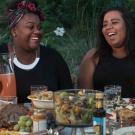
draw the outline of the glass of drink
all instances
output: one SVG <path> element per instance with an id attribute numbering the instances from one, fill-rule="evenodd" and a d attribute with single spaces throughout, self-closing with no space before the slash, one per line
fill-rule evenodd
<path id="1" fill-rule="evenodd" d="M 121 96 L 121 86 L 119 85 L 107 85 L 105 86 L 104 87 L 104 94 L 105 96 L 104 100 L 105 108 L 107 109 L 108 108 L 112 108 L 114 104 L 115 103 L 119 103 Z"/>
<path id="2" fill-rule="evenodd" d="M 32 94 L 36 94 L 37 92 L 37 94 L 41 92 L 49 90 L 47 89 L 49 88 L 45 85 L 31 85 L 30 89 L 31 93 Z"/>
<path id="3" fill-rule="evenodd" d="M 0 96 L 3 97 L 1 96 L 6 97 L 7 95 L 7 97 L 11 96 L 15 97 L 16 95 L 16 83 L 15 76 L 11 60 L 10 56 L 6 53 L 1 53 L 0 56 Z"/>
<path id="4" fill-rule="evenodd" d="M 17 104 L 17 97 L 15 96 L 0 96 L 0 104 L 4 103 L 7 104 L 11 103 L 12 104 Z"/>

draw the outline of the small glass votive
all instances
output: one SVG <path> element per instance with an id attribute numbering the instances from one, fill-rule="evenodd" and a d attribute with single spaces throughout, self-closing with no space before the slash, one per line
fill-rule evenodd
<path id="1" fill-rule="evenodd" d="M 104 93 L 105 97 L 104 100 L 104 104 L 106 109 L 113 108 L 114 103 L 119 103 L 120 101 L 121 95 L 121 91 L 122 87 L 119 85 L 107 85 L 105 86 L 104 87 Z"/>
<path id="2" fill-rule="evenodd" d="M 11 103 L 12 104 L 17 104 L 17 97 L 15 96 L 0 96 L 0 104 L 5 104 L 3 103 L 7 104 Z"/>
<path id="3" fill-rule="evenodd" d="M 41 109 L 34 109 L 34 114 L 32 115 L 33 125 L 33 132 L 37 132 L 46 130 L 47 128 L 47 117 L 45 111 Z"/>
<path id="4" fill-rule="evenodd" d="M 30 90 L 31 94 L 37 94 L 43 91 L 47 91 L 48 89 L 49 88 L 45 85 L 31 85 Z"/>
<path id="5" fill-rule="evenodd" d="M 17 104 L 17 97 L 11 96 L 3 96 L 5 97 L 1 96 L 0 97 L 0 111 L 5 105 L 10 104 Z"/>

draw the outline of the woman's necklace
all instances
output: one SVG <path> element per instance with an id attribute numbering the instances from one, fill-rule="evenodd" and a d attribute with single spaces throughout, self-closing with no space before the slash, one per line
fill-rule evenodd
<path id="1" fill-rule="evenodd" d="M 38 63 L 40 59 L 38 55 L 37 56 L 38 52 L 37 50 L 36 53 L 35 60 L 30 64 L 24 64 L 20 62 L 17 58 L 16 53 L 14 48 L 13 47 L 14 53 L 13 63 L 19 68 L 25 70 L 30 70 L 34 68 Z"/>

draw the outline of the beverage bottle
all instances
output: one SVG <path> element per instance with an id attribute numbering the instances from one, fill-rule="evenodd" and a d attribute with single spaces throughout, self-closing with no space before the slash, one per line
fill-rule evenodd
<path id="1" fill-rule="evenodd" d="M 93 113 L 93 124 L 95 131 L 97 135 L 106 135 L 106 112 L 103 106 L 103 100 L 104 94 L 102 93 L 96 93 L 96 107 Z"/>

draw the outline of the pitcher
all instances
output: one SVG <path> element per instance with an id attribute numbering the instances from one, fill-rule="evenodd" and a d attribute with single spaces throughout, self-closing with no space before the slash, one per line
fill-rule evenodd
<path id="1" fill-rule="evenodd" d="M 6 97 L 7 96 L 14 96 L 15 98 L 16 94 L 16 83 L 15 76 L 11 60 L 8 54 L 9 53 L 1 53 L 0 56 L 0 96 Z"/>

